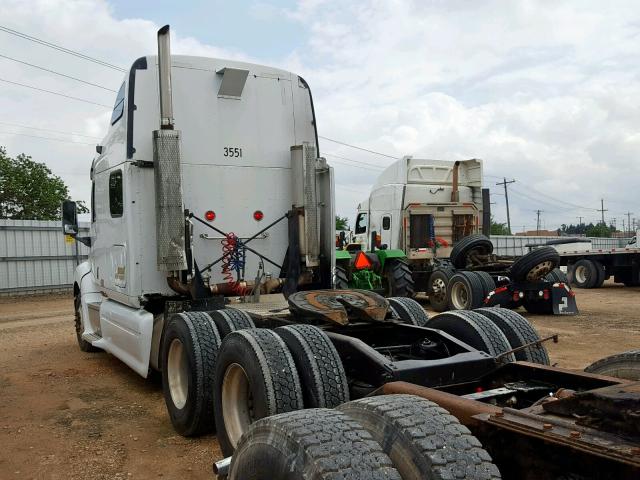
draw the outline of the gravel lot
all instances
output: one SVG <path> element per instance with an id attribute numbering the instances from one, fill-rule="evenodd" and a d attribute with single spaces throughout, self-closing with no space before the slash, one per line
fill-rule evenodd
<path id="1" fill-rule="evenodd" d="M 186 439 L 174 434 L 166 413 L 160 383 L 141 378 L 118 360 L 104 353 L 88 354 L 77 349 L 73 325 L 72 297 L 65 295 L 28 298 L 0 298 L 0 445 L 0 477 L 10 479 L 101 479 L 156 478 L 211 479 L 211 463 L 222 457 L 214 436 Z M 553 363 L 562 367 L 580 369 L 598 358 L 640 346 L 640 288 L 626 288 L 606 283 L 603 289 L 576 291 L 580 315 L 570 317 L 528 316 L 541 335 L 560 333 L 560 343 L 548 345 Z"/>

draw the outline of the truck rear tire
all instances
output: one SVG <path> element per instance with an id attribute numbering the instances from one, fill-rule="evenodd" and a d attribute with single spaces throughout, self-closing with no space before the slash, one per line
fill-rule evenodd
<path id="1" fill-rule="evenodd" d="M 527 312 L 535 314 L 545 315 L 549 315 L 553 314 L 553 303 L 549 300 L 529 300 L 525 298 L 522 303 L 522 304 Z"/>
<path id="2" fill-rule="evenodd" d="M 480 279 L 483 285 L 484 295 L 485 299 L 489 293 L 496 289 L 495 281 L 494 281 L 492 276 L 488 273 L 484 271 L 473 271 Z"/>
<path id="3" fill-rule="evenodd" d="M 510 267 L 510 275 L 512 280 L 517 281 L 522 281 L 535 282 L 542 279 L 559 265 L 560 261 L 560 257 L 557 251 L 552 247 L 545 246 L 536 249 L 517 259 Z"/>
<path id="4" fill-rule="evenodd" d="M 275 332 L 284 340 L 292 356 L 301 380 L 304 404 L 304 408 L 333 408 L 349 400 L 349 387 L 345 371 L 341 360 L 336 349 L 326 334 L 316 326 L 299 324 L 276 328 Z"/>
<path id="5" fill-rule="evenodd" d="M 478 350 L 485 352 L 494 357 L 511 350 L 510 343 L 502 331 L 490 320 L 481 314 L 474 311 L 453 311 L 439 314 L 431 318 L 425 326 L 429 328 L 439 329 L 459 340 Z M 510 362 L 515 361 L 515 357 L 512 352 L 511 354 L 506 355 L 506 361 Z"/>
<path id="6" fill-rule="evenodd" d="M 454 269 L 439 268 L 430 275 L 427 288 L 427 293 L 431 307 L 438 312 L 443 312 L 447 310 L 449 305 L 447 293 L 450 280 L 455 273 Z"/>
<path id="7" fill-rule="evenodd" d="M 408 264 L 403 261 L 395 260 L 388 260 L 385 266 L 385 296 L 390 297 L 407 297 L 412 298 L 415 294 L 415 287 L 411 269 Z"/>
<path id="8" fill-rule="evenodd" d="M 605 375 L 635 381 L 640 381 L 640 350 L 633 350 L 606 357 L 595 362 L 585 368 L 585 372 Z"/>
<path id="9" fill-rule="evenodd" d="M 563 271 L 558 268 L 556 268 L 548 274 L 546 275 L 545 279 L 550 282 L 555 283 L 560 283 L 569 284 L 569 281 L 567 275 Z"/>
<path id="10" fill-rule="evenodd" d="M 473 272 L 465 271 L 456 273 L 452 276 L 448 284 L 447 291 L 449 310 L 471 310 L 481 307 L 485 298 L 484 291 L 484 286 L 480 277 Z"/>
<path id="11" fill-rule="evenodd" d="M 77 341 L 79 346 L 80 350 L 84 352 L 91 353 L 97 352 L 101 350 L 82 338 L 82 334 L 84 333 L 84 326 L 81 305 L 81 298 L 78 292 L 74 297 L 75 323 L 75 328 Z"/>
<path id="12" fill-rule="evenodd" d="M 221 340 L 215 324 L 205 312 L 183 312 L 170 317 L 164 331 L 162 347 L 162 382 L 165 401 L 173 427 L 182 436 L 194 436 L 214 431 L 213 412 L 213 374 Z"/>
<path id="13" fill-rule="evenodd" d="M 517 313 L 505 308 L 494 307 L 477 309 L 476 312 L 482 314 L 496 325 L 505 335 L 512 349 L 540 340 L 539 334 L 526 318 Z M 530 346 L 514 353 L 516 360 L 523 361 L 545 365 L 550 365 L 548 353 L 543 344 Z"/>
<path id="14" fill-rule="evenodd" d="M 469 479 L 497 479 L 501 477 L 489 454 L 484 450 L 476 437 L 453 416 L 433 402 L 413 395 L 386 395 L 369 397 L 343 404 L 338 409 L 346 414 L 365 428 L 382 447 L 384 451 L 390 458 L 403 480 L 444 479 L 462 478 Z"/>
<path id="15" fill-rule="evenodd" d="M 283 340 L 272 330 L 255 328 L 235 331 L 226 336 L 223 340 L 215 367 L 213 407 L 218 440 L 224 456 L 232 455 L 242 434 L 246 432 L 250 424 L 264 417 L 302 409 L 304 405 L 300 378 L 291 354 Z"/>
<path id="16" fill-rule="evenodd" d="M 493 245 L 489 238 L 481 234 L 474 234 L 463 238 L 457 242 L 456 242 L 451 251 L 450 257 L 449 257 L 453 265 L 457 268 L 465 268 L 469 266 L 469 256 L 472 254 L 487 255 L 493 253 Z"/>
<path id="17" fill-rule="evenodd" d="M 599 278 L 599 277 L 596 265 L 590 259 L 581 259 L 572 266 L 569 270 L 569 277 L 571 285 L 572 285 L 578 288 L 593 288 L 596 284 Z"/>
<path id="18" fill-rule="evenodd" d="M 606 278 L 606 271 L 604 266 L 601 262 L 597 260 L 593 260 L 593 263 L 596 269 L 597 273 L 597 279 L 595 284 L 593 288 L 601 288 Z"/>
<path id="19" fill-rule="evenodd" d="M 255 325 L 250 315 L 246 312 L 238 309 L 230 308 L 223 308 L 225 309 L 216 310 L 207 312 L 217 327 L 221 338 L 225 337 L 231 332 L 242 329 L 255 328 Z"/>
<path id="20" fill-rule="evenodd" d="M 256 421 L 242 438 L 232 458 L 228 478 L 232 480 L 252 480 L 299 479 L 332 480 L 340 478 L 354 480 L 401 480 L 400 475 L 382 448 L 360 424 L 339 411 L 327 409 L 310 409 L 273 416 Z"/>
<path id="21" fill-rule="evenodd" d="M 418 302 L 413 299 L 402 297 L 391 297 L 387 299 L 390 305 L 390 309 L 394 312 L 396 318 L 404 322 L 405 323 L 417 326 L 424 326 L 429 319 L 428 315 L 422 306 Z"/>

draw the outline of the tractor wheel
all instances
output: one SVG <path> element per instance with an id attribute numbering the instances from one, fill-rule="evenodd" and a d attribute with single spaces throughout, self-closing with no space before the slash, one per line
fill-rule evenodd
<path id="1" fill-rule="evenodd" d="M 428 315 L 419 303 L 413 299 L 402 297 L 391 297 L 387 299 L 390 305 L 390 308 L 395 315 L 395 317 L 405 323 L 418 326 L 424 326 L 429 319 Z"/>
<path id="2" fill-rule="evenodd" d="M 484 291 L 484 286 L 479 276 L 476 275 L 475 272 L 464 271 L 454 274 L 448 284 L 447 292 L 449 309 L 454 310 L 470 310 L 481 307 L 485 298 Z"/>
<path id="3" fill-rule="evenodd" d="M 444 479 L 464 478 L 474 480 L 489 480 L 501 478 L 499 471 L 476 437 L 453 416 L 433 402 L 416 396 L 399 394 L 368 397 L 343 404 L 338 409 L 346 414 L 365 428 L 381 446 L 399 472 L 403 480 Z"/>
<path id="4" fill-rule="evenodd" d="M 490 320 L 481 314 L 474 311 L 453 311 L 439 314 L 430 319 L 425 326 L 429 328 L 439 329 L 478 350 L 485 352 L 494 357 L 504 353 L 512 349 L 508 340 L 502 331 Z M 506 360 L 510 362 L 515 360 L 513 353 L 506 355 Z"/>
<path id="5" fill-rule="evenodd" d="M 482 308 L 475 311 L 485 316 L 497 326 L 505 335 L 512 349 L 541 340 L 539 335 L 530 322 L 519 314 L 508 309 L 495 307 L 497 308 Z M 550 364 L 548 353 L 545 347 L 541 344 L 528 347 L 514 353 L 516 360 L 524 361 L 546 365 Z"/>
<path id="6" fill-rule="evenodd" d="M 585 368 L 585 372 L 605 375 L 635 381 L 640 381 L 640 350 L 633 350 L 606 357 L 593 363 Z"/>
<path id="7" fill-rule="evenodd" d="M 473 271 L 479 277 L 483 285 L 484 297 L 486 298 L 490 292 L 496 289 L 495 281 L 492 276 L 488 273 L 484 271 Z"/>
<path id="8" fill-rule="evenodd" d="M 344 267 L 337 264 L 335 268 L 334 281 L 334 288 L 340 290 L 344 290 L 349 289 L 349 282 L 347 269 Z"/>
<path id="9" fill-rule="evenodd" d="M 242 437 L 232 458 L 228 478 L 230 480 L 250 480 L 299 479 L 330 480 L 338 479 L 363 480 L 401 480 L 400 475 L 378 442 L 373 439 L 370 433 L 356 421 L 340 411 L 329 409 L 308 409 L 267 417 L 255 422 Z"/>
<path id="10" fill-rule="evenodd" d="M 517 281 L 523 281 L 534 282 L 539 281 L 556 268 L 560 262 L 560 257 L 557 251 L 552 247 L 545 246 L 534 250 L 519 258 L 511 265 L 510 272 L 512 280 Z"/>
<path id="11" fill-rule="evenodd" d="M 454 266 L 457 268 L 464 268 L 468 267 L 470 263 L 470 256 L 476 254 L 487 255 L 493 252 L 493 245 L 489 238 L 481 234 L 474 234 L 463 238 L 457 242 L 453 247 L 449 258 Z"/>
<path id="12" fill-rule="evenodd" d="M 280 327 L 274 330 L 284 341 L 292 356 L 301 380 L 305 408 L 333 408 L 349 400 L 349 388 L 345 371 L 336 349 L 326 334 L 317 326 L 299 324 Z"/>
<path id="13" fill-rule="evenodd" d="M 213 407 L 218 440 L 224 456 L 232 455 L 241 437 L 256 420 L 276 414 L 302 409 L 304 405 L 300 378 L 291 354 L 284 341 L 272 330 L 255 328 L 235 331 L 226 336 L 222 343 L 215 369 L 212 407 Z"/>
<path id="14" fill-rule="evenodd" d="M 207 312 L 214 322 L 215 323 L 222 338 L 226 337 L 230 333 L 237 330 L 252 328 L 255 328 L 255 324 L 250 316 L 247 312 L 237 309 L 231 308 L 224 308 L 224 309 Z"/>
<path id="15" fill-rule="evenodd" d="M 440 312 L 446 311 L 449 305 L 447 296 L 448 286 L 451 278 L 455 273 L 454 269 L 443 268 L 439 268 L 430 275 L 427 286 L 427 293 L 431 306 L 435 311 Z"/>
<path id="16" fill-rule="evenodd" d="M 217 328 L 209 316 L 203 312 L 184 312 L 171 316 L 165 328 L 163 338 L 161 359 L 162 363 L 162 380 L 164 397 L 171 421 L 176 431 L 183 436 L 192 436 L 208 433 L 214 430 L 213 413 L 213 374 L 221 341 Z"/>
<path id="17" fill-rule="evenodd" d="M 408 264 L 403 261 L 395 260 L 390 260 L 385 266 L 385 297 L 407 297 L 412 298 L 415 294 L 415 287 L 411 269 Z"/>

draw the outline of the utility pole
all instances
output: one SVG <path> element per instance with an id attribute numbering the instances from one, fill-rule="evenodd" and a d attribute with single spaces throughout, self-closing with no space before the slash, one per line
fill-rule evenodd
<path id="1" fill-rule="evenodd" d="M 626 213 L 627 217 L 627 226 L 629 230 L 629 233 L 631 233 L 632 229 L 631 219 L 630 215 L 634 213 L 632 212 L 628 212 Z"/>
<path id="2" fill-rule="evenodd" d="M 609 211 L 606 209 L 604 209 L 604 201 L 605 200 L 601 199 L 601 209 L 599 210 L 601 213 L 601 221 L 603 225 L 606 225 L 604 217 L 604 212 Z"/>
<path id="3" fill-rule="evenodd" d="M 578 226 L 582 225 L 582 219 L 583 217 L 581 216 L 576 217 L 579 219 L 579 223 Z"/>
<path id="4" fill-rule="evenodd" d="M 540 215 L 542 211 L 538 209 L 537 211 L 536 209 L 537 217 L 536 230 L 536 234 L 539 235 L 540 225 Z"/>
<path id="5" fill-rule="evenodd" d="M 503 177 L 503 182 L 496 183 L 496 185 L 502 185 L 504 186 L 505 198 L 506 206 L 507 220 L 508 230 L 510 235 L 511 235 L 510 214 L 509 209 L 508 194 L 507 185 L 513 183 L 515 183 L 515 180 L 513 180 L 507 181 L 505 177 Z"/>

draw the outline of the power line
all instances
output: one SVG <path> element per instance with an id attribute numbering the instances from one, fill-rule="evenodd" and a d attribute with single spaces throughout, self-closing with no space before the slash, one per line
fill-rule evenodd
<path id="1" fill-rule="evenodd" d="M 0 132 L 0 135 L 15 135 L 33 138 L 45 139 L 48 140 L 61 142 L 65 143 L 69 143 L 85 145 L 95 145 L 94 143 L 78 142 L 74 141 L 42 136 L 25 134 L 13 132 Z"/>
<path id="2" fill-rule="evenodd" d="M 330 153 L 323 153 L 323 155 L 329 156 L 348 161 L 363 165 L 364 166 L 372 167 L 380 170 L 381 171 L 385 169 L 386 167 L 381 166 L 366 162 L 351 159 L 351 158 L 346 157 Z"/>
<path id="3" fill-rule="evenodd" d="M 63 97 L 83 102 L 91 104 L 108 108 L 112 108 L 111 106 L 72 96 L 36 87 L 0 78 L 0 81 L 3 82 L 23 87 L 43 92 Z"/>
<path id="4" fill-rule="evenodd" d="M 371 150 L 353 145 L 340 141 L 319 135 L 319 138 L 335 143 L 345 146 L 363 151 L 374 154 L 390 158 L 397 160 L 401 158 L 400 157 L 396 157 L 383 153 Z"/>
<path id="5" fill-rule="evenodd" d="M 66 48 L 41 39 L 34 37 L 0 25 L 0 31 L 3 31 L 7 33 L 42 45 L 77 57 L 97 64 L 109 68 L 122 72 L 126 72 L 128 70 L 98 59 Z"/>
<path id="6" fill-rule="evenodd" d="M 0 121 L 0 125 L 4 125 L 11 126 L 28 129 L 38 130 L 48 132 L 77 136 L 95 139 L 99 140 L 102 138 L 73 132 L 63 131 L 36 127 Z"/>
<path id="7" fill-rule="evenodd" d="M 88 85 L 107 90 L 111 92 L 117 93 L 117 91 L 107 87 L 97 84 L 80 79 L 66 74 L 49 69 L 44 67 L 33 64 L 20 60 L 1 54 L 0 53 L 0 57 L 9 60 L 25 65 L 44 71 L 83 83 Z"/>

